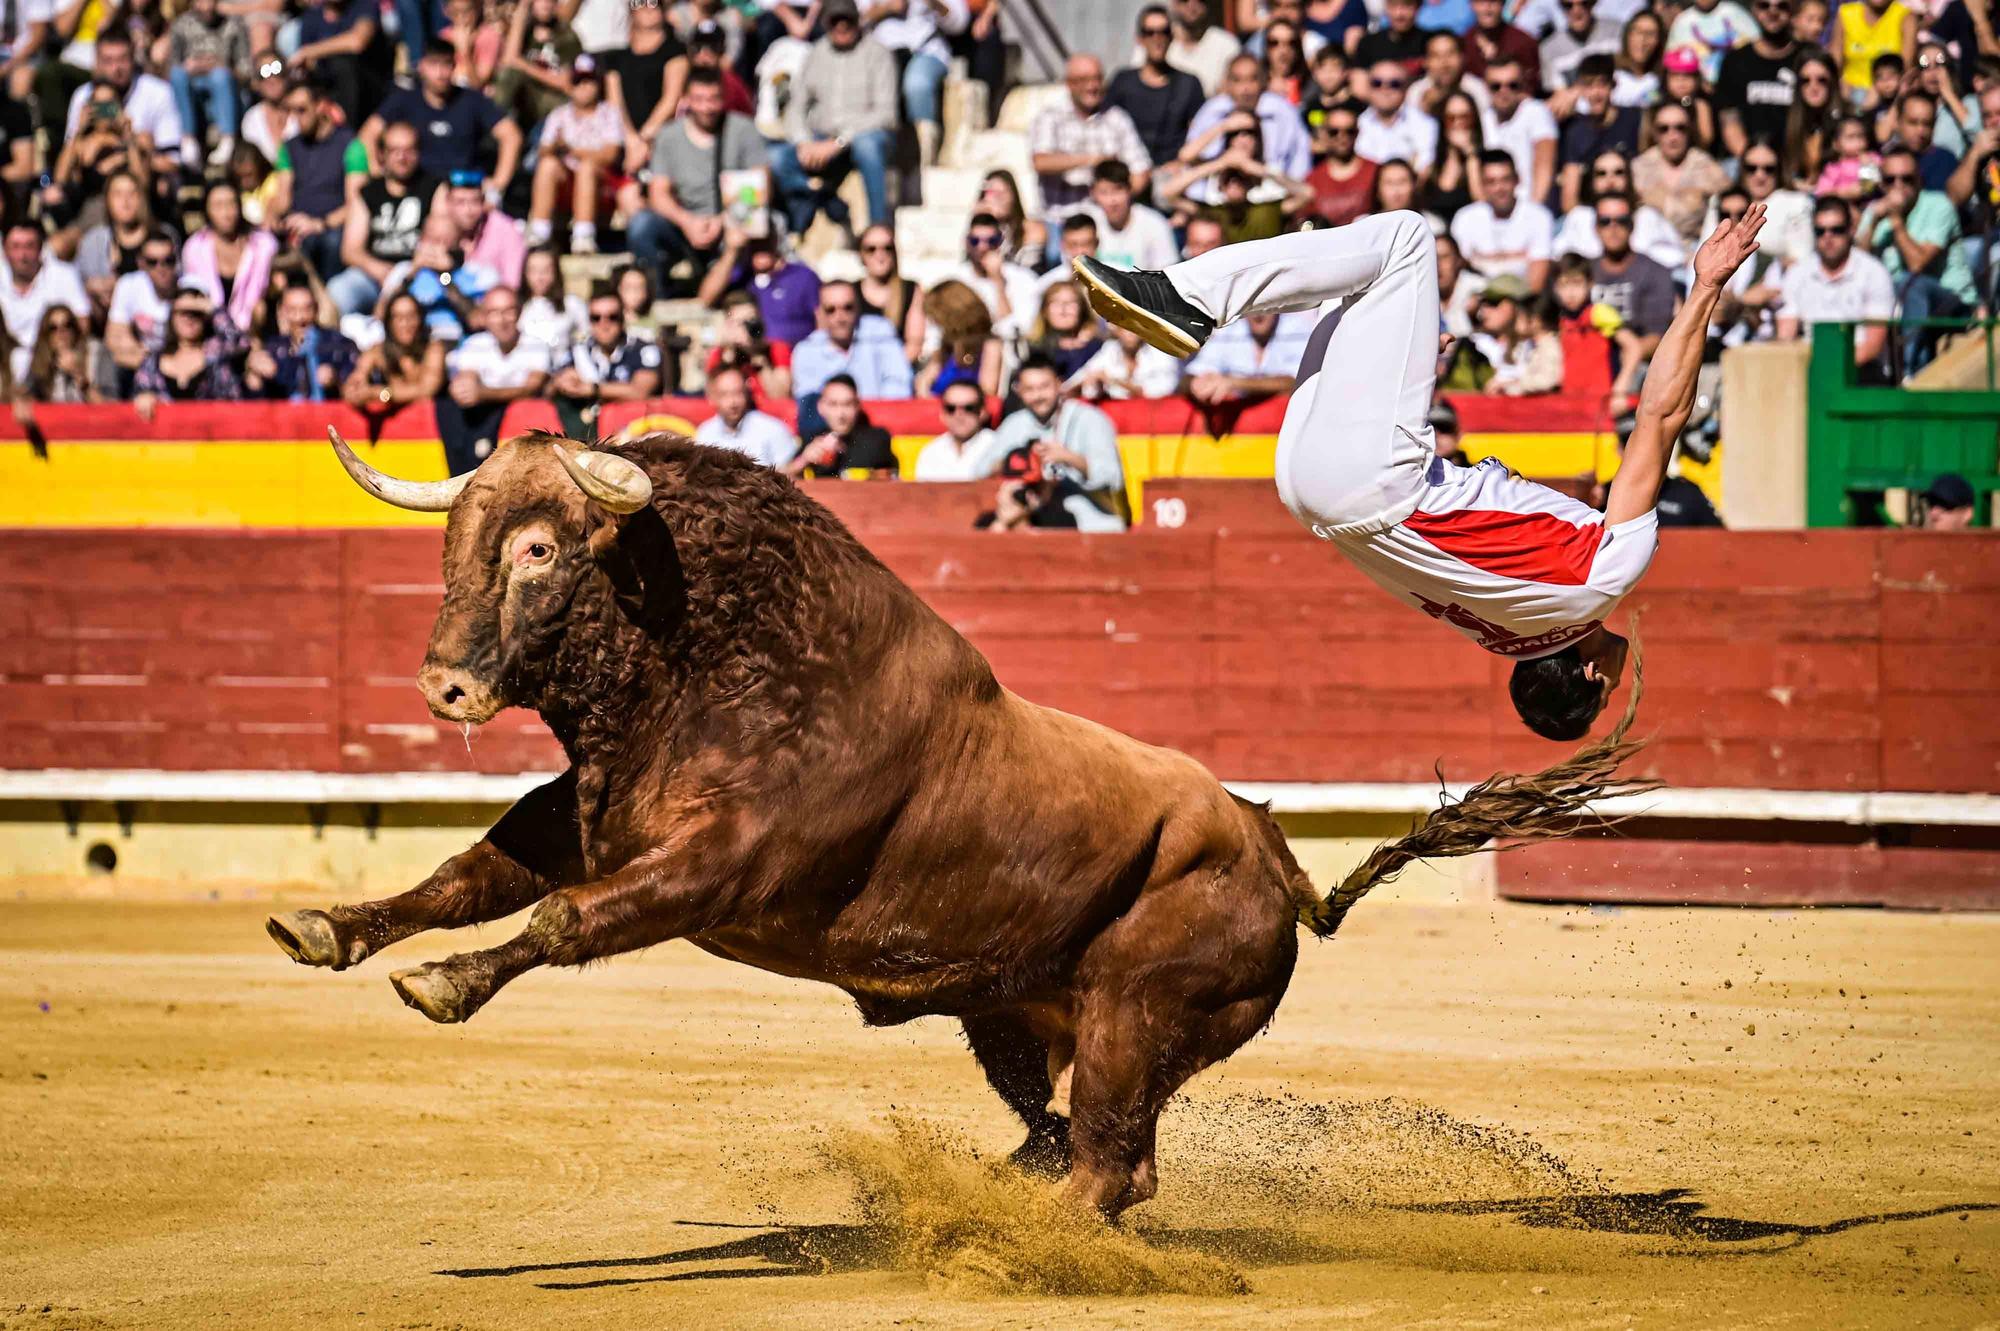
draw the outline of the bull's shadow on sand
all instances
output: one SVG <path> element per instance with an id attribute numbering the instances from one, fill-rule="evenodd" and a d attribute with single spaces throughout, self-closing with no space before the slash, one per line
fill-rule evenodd
<path id="1" fill-rule="evenodd" d="M 1858 1215 L 1816 1224 L 1710 1215 L 1689 1189 L 1669 1188 L 1657 1192 L 1545 1196 L 1499 1200 L 1451 1201 L 1370 1208 L 1378 1212 L 1476 1217 L 1511 1216 L 1527 1227 L 1668 1239 L 1673 1244 L 1655 1254 L 1697 1258 L 1761 1256 L 1786 1251 L 1821 1237 L 1874 1226 L 1906 1223 L 1955 1214 L 2000 1211 L 2000 1202 L 1978 1202 Z M 698 1229 L 755 1231 L 712 1243 L 655 1254 L 440 1270 L 435 1274 L 464 1279 L 543 1276 L 536 1287 L 553 1290 L 583 1290 L 651 1283 L 819 1275 L 884 1269 L 892 1265 L 893 1232 L 884 1224 L 751 1225 L 683 1220 L 673 1223 Z M 1189 1249 L 1252 1266 L 1308 1265 L 1355 1259 L 1349 1244 L 1303 1231 L 1259 1226 L 1173 1228 L 1148 1226 L 1135 1218 L 1130 1231 L 1147 1242 L 1166 1248 Z M 656 1275 L 642 1272 L 661 1267 L 681 1268 Z"/>

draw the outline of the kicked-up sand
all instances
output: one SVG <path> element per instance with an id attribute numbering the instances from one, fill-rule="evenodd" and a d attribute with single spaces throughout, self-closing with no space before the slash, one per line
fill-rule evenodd
<path id="1" fill-rule="evenodd" d="M 871 1326 L 1838 1327 L 2000 1326 L 2000 917 L 1362 905 L 1331 944 L 1309 941 L 1274 1028 L 1179 1097 L 1161 1124 L 1161 1195 L 1110 1231 L 995 1163 L 1020 1136 L 946 1020 L 869 1031 L 838 992 L 729 965 L 678 943 L 579 972 L 539 971 L 514 983 L 467 1027 L 435 1027 L 399 1004 L 387 971 L 464 948 L 473 936 L 425 936 L 341 975 L 292 966 L 262 933 L 269 904 L 9 901 L 0 919 L 0 1327 L 366 1327 L 406 1328 Z"/>

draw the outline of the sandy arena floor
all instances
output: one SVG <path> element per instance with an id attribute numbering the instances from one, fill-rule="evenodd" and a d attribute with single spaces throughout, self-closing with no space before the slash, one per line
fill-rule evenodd
<path id="1" fill-rule="evenodd" d="M 1017 1134 L 945 1021 L 869 1032 L 837 992 L 760 974 L 673 944 L 581 974 L 541 971 L 516 983 L 466 1028 L 436 1028 L 396 1002 L 386 971 L 455 950 L 464 939 L 432 936 L 340 976 L 293 967 L 262 935 L 266 906 L 5 902 L 0 916 L 0 1327 L 904 1327 L 1181 1325 L 1918 1327 L 2000 1324 L 2000 919 L 1881 914 L 1362 907 L 1337 943 L 1309 947 L 1276 1027 L 1170 1109 L 1161 1144 L 1162 1195 L 1120 1234 L 1074 1225 L 1039 1191 L 979 1163 L 1014 1146 Z"/>

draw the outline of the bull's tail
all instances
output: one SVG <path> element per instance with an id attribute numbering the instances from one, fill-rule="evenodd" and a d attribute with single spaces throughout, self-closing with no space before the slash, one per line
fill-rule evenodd
<path id="1" fill-rule="evenodd" d="M 1648 778 L 1620 778 L 1617 769 L 1644 746 L 1645 741 L 1626 740 L 1643 694 L 1642 652 L 1635 632 L 1631 652 L 1632 683 L 1627 708 L 1609 735 L 1534 775 L 1498 774 L 1471 788 L 1460 800 L 1442 804 L 1405 837 L 1380 845 L 1323 900 L 1312 899 L 1300 907 L 1299 922 L 1321 937 L 1332 937 L 1351 908 L 1374 886 L 1393 878 L 1413 860 L 1460 856 L 1480 851 L 1497 838 L 1517 845 L 1572 835 L 1594 800 L 1655 789 L 1662 783 Z"/>

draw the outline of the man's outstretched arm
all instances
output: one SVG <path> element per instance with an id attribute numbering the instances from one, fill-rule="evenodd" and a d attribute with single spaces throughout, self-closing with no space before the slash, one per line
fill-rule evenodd
<path id="1" fill-rule="evenodd" d="M 1641 516 L 1655 506 L 1674 446 L 1691 413 L 1708 330 L 1722 290 L 1736 270 L 1759 248 L 1756 237 L 1765 220 L 1765 205 L 1755 203 L 1740 222 L 1722 221 L 1700 248 L 1693 261 L 1694 276 L 1690 293 L 1654 353 L 1637 410 L 1635 427 L 1629 439 L 1606 505 L 1606 523 L 1615 525 Z"/>

